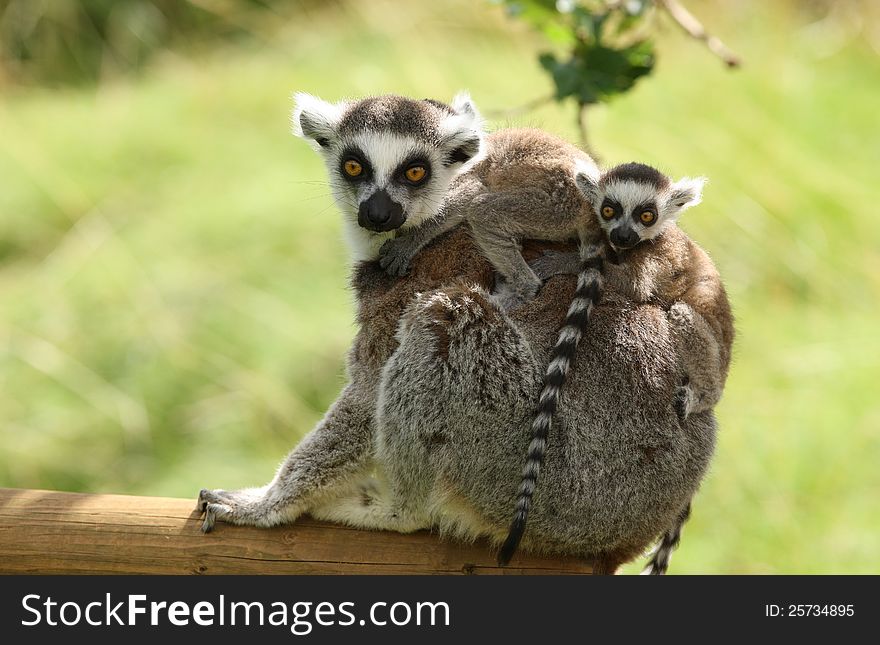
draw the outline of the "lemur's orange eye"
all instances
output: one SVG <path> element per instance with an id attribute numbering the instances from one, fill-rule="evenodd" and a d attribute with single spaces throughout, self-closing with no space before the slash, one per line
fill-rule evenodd
<path id="1" fill-rule="evenodd" d="M 608 220 L 612 219 L 615 215 L 615 209 L 612 207 L 607 205 L 602 207 L 601 212 L 603 218 Z"/>
<path id="2" fill-rule="evenodd" d="M 411 166 L 404 173 L 407 180 L 412 183 L 418 183 L 424 180 L 426 176 L 427 172 L 426 168 L 423 166 Z"/>
<path id="3" fill-rule="evenodd" d="M 348 176 L 352 177 L 356 177 L 360 176 L 363 172 L 363 166 L 357 161 L 353 159 L 349 159 L 344 162 L 343 167 L 344 171 Z"/>
<path id="4" fill-rule="evenodd" d="M 640 213 L 640 219 L 643 224 L 649 225 L 655 222 L 656 216 L 654 212 L 647 210 Z"/>

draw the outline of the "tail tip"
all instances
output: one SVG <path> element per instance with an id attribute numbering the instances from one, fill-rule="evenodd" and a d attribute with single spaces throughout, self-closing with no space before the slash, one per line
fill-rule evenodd
<path id="1" fill-rule="evenodd" d="M 507 537 L 499 550 L 497 557 L 497 562 L 499 566 L 506 566 L 510 562 L 518 547 L 524 531 L 525 525 L 524 521 L 517 517 L 514 521 L 510 529 Z"/>
<path id="2" fill-rule="evenodd" d="M 519 540 L 511 540 L 510 535 L 498 552 L 497 557 L 498 566 L 504 567 L 504 566 L 508 565 L 514 554 L 518 545 Z"/>

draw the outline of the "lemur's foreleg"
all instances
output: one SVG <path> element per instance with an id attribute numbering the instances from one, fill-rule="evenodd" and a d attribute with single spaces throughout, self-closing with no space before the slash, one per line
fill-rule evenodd
<path id="1" fill-rule="evenodd" d="M 521 240 L 527 237 L 539 237 L 540 231 L 530 230 L 528 224 L 533 221 L 540 222 L 547 207 L 552 201 L 546 193 L 537 189 L 522 189 L 522 190 L 483 194 L 474 199 L 467 217 L 474 238 L 482 253 L 503 278 L 492 297 L 503 310 L 512 309 L 532 299 L 540 288 L 542 281 L 529 266 L 521 255 Z"/>
<path id="2" fill-rule="evenodd" d="M 198 510 L 204 514 L 202 530 L 209 533 L 218 519 L 233 524 L 269 527 L 292 521 L 311 507 L 348 492 L 369 466 L 374 430 L 375 396 L 354 384 L 349 384 L 316 428 L 312 430 L 287 457 L 270 483 L 261 487 L 231 491 L 202 489 L 198 499 Z"/>

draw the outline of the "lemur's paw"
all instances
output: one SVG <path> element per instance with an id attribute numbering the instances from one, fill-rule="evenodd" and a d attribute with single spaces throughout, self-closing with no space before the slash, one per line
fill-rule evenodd
<path id="1" fill-rule="evenodd" d="M 261 510 L 259 499 L 252 490 L 233 491 L 201 489 L 198 499 L 197 509 L 204 517 L 201 529 L 204 534 L 212 531 L 217 520 L 221 520 L 235 524 L 262 526 L 269 526 L 267 514 Z"/>
<path id="2" fill-rule="evenodd" d="M 395 276 L 403 276 L 408 273 L 411 256 L 406 244 L 402 238 L 397 238 L 386 241 L 380 249 L 379 254 L 379 261 L 380 267 L 390 275 Z"/>
<path id="3" fill-rule="evenodd" d="M 681 385 L 677 386 L 674 397 L 673 405 L 680 422 L 685 422 L 696 405 L 695 395 L 693 390 L 689 385 L 689 380 L 685 379 Z"/>
<path id="4" fill-rule="evenodd" d="M 202 533 L 207 533 L 212 531 L 217 519 L 221 519 L 232 511 L 231 507 L 220 501 L 226 491 L 202 489 L 199 494 L 197 505 L 197 509 L 203 516 L 203 522 L 201 527 Z"/>
<path id="5" fill-rule="evenodd" d="M 506 312 L 517 308 L 523 305 L 533 298 L 502 284 L 495 293 L 490 296 L 491 301 L 498 306 L 501 310 Z"/>

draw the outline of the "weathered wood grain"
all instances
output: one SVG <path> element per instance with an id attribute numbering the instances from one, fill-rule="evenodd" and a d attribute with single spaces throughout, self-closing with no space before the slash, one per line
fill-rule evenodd
<path id="1" fill-rule="evenodd" d="M 590 574 L 590 565 L 576 559 L 548 558 L 520 555 L 506 568 L 499 568 L 494 562 L 494 551 L 484 544 L 469 545 L 440 540 L 427 532 L 405 535 L 395 533 L 364 531 L 305 518 L 291 525 L 272 529 L 258 529 L 218 524 L 213 533 L 202 535 L 194 500 L 167 498 L 85 494 L 0 488 L 0 573 L 57 574 L 516 574 Z"/>

